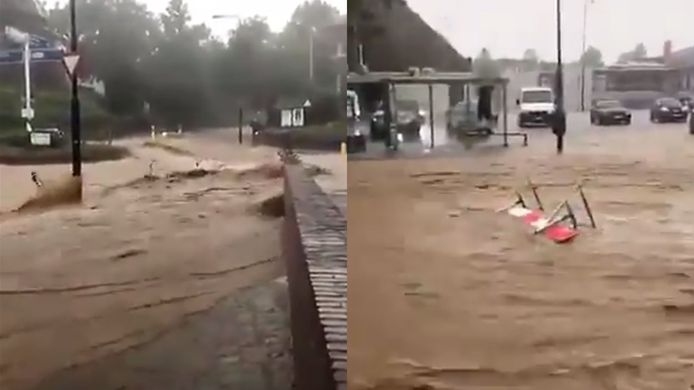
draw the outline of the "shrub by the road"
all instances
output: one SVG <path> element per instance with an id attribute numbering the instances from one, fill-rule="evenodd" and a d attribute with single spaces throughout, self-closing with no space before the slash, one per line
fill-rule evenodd
<path id="1" fill-rule="evenodd" d="M 22 147 L 9 145 L 0 144 L 0 164 L 11 165 L 36 165 L 59 164 L 70 163 L 72 160 L 72 152 L 69 144 L 58 148 L 49 148 L 26 146 Z M 130 156 L 129 150 L 123 146 L 96 144 L 84 144 L 82 147 L 82 160 L 86 163 L 105 161 L 113 161 L 122 159 Z"/>

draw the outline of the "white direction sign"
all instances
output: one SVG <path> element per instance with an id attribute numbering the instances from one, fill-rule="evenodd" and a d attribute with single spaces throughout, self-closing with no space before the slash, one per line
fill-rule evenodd
<path id="1" fill-rule="evenodd" d="M 24 108 L 21 110 L 21 114 L 22 118 L 29 120 L 30 120 L 34 119 L 35 115 L 35 111 L 31 108 Z"/>
<path id="2" fill-rule="evenodd" d="M 32 132 L 30 138 L 30 139 L 32 145 L 41 146 L 50 146 L 51 144 L 51 138 L 50 134 L 46 133 L 42 133 Z"/>
<path id="3" fill-rule="evenodd" d="M 63 61 L 66 68 L 68 72 L 69 76 L 73 76 L 78 63 L 79 63 L 80 56 L 77 54 L 69 54 L 64 57 Z"/>

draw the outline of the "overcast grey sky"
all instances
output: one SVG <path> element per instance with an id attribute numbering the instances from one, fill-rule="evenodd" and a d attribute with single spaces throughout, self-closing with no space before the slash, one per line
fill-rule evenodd
<path id="1" fill-rule="evenodd" d="M 521 57 L 526 48 L 535 48 L 542 59 L 556 60 L 556 0 L 407 0 L 408 4 L 434 28 L 447 38 L 463 56 L 476 56 L 483 47 L 487 47 L 494 57 Z M 694 45 L 694 0 L 595 0 L 590 6 L 587 22 L 587 42 L 601 50 L 607 63 L 614 62 L 621 53 L 633 49 L 638 42 L 643 42 L 650 55 L 659 55 L 662 51 L 664 40 L 673 40 L 673 50 Z M 584 0 L 562 0 L 564 60 L 576 60 L 581 54 Z"/>
<path id="2" fill-rule="evenodd" d="M 258 15 L 266 18 L 272 30 L 278 32 L 286 25 L 296 7 L 304 2 L 304 0 L 186 0 L 194 23 L 205 23 L 213 30 L 213 34 L 217 36 L 223 36 L 237 24 L 235 20 L 213 20 L 212 16 L 216 14 L 235 14 L 244 18 Z M 140 2 L 146 4 L 151 11 L 158 13 L 163 12 L 170 0 L 137 0 Z M 341 13 L 346 13 L 347 0 L 323 0 L 339 9 Z M 68 0 L 59 0 L 60 3 L 66 3 Z M 55 1 L 49 0 L 49 6 Z"/>

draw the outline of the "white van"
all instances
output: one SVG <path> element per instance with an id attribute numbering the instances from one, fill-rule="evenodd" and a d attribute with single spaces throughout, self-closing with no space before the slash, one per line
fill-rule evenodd
<path id="1" fill-rule="evenodd" d="M 552 89 L 547 87 L 529 87 L 522 88 L 520 98 L 516 100 L 517 105 L 520 109 L 518 116 L 518 126 L 522 128 L 532 126 L 549 127 L 551 120 L 551 116 L 555 110 L 555 106 L 554 95 Z"/>
<path id="2" fill-rule="evenodd" d="M 358 95 L 355 91 L 351 90 L 347 90 L 347 118 L 358 121 L 361 116 L 359 100 Z"/>

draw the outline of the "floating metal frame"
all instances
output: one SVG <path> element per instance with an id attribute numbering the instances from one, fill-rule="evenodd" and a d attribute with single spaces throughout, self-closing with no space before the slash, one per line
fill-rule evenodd
<path id="1" fill-rule="evenodd" d="M 547 219 L 548 222 L 540 228 L 536 229 L 534 233 L 537 234 L 542 232 L 554 225 L 568 221 L 571 223 L 572 228 L 577 229 L 579 226 L 578 220 L 575 213 L 568 200 L 564 200 L 555 208 Z M 578 184 L 576 188 L 580 196 L 590 222 L 590 227 L 596 230 L 597 226 L 593 213 L 586 196 L 582 185 Z M 528 185 L 532 191 L 538 207 L 541 211 L 545 211 L 541 199 L 537 190 L 540 187 L 534 184 L 528 178 Z M 519 205 L 525 208 L 528 208 L 527 204 L 520 191 L 516 191 L 517 200 L 513 204 L 497 211 L 507 211 L 512 208 Z M 563 208 L 567 213 L 559 217 L 557 217 Z"/>

